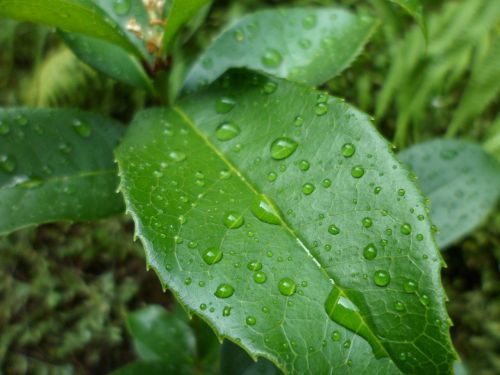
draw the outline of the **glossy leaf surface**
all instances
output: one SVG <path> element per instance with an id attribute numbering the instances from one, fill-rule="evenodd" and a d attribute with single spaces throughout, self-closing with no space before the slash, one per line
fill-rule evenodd
<path id="1" fill-rule="evenodd" d="M 197 60 L 187 77 L 185 87 L 187 91 L 192 91 L 202 85 L 212 82 L 229 68 L 236 67 L 245 67 L 266 72 L 276 76 L 314 85 L 323 83 L 348 67 L 360 52 L 372 34 L 376 26 L 376 21 L 366 16 L 360 16 L 346 10 L 331 8 L 294 8 L 288 9 L 259 11 L 243 18 L 220 35 Z"/>
<path id="2" fill-rule="evenodd" d="M 413 146 L 399 155 L 402 160 L 409 164 L 419 178 L 419 183 L 423 191 L 431 199 L 431 217 L 439 231 L 435 237 L 439 246 L 444 248 L 468 234 L 484 221 L 489 213 L 493 210 L 500 194 L 500 166 L 496 160 L 485 152 L 479 145 L 464 141 L 438 139 Z"/>
<path id="3" fill-rule="evenodd" d="M 123 208 L 123 198 L 115 192 L 118 185 L 116 167 L 113 162 L 113 151 L 122 133 L 122 127 L 114 121 L 96 115 L 73 110 L 0 109 L 0 233 L 6 233 L 22 227 L 60 220 L 79 221 L 93 220 L 121 212 Z"/>
<path id="4" fill-rule="evenodd" d="M 139 114 L 117 152 L 121 178 L 121 188 L 136 225 L 137 234 L 145 246 L 148 263 L 187 308 L 209 322 L 219 336 L 227 338 L 241 346 L 254 357 L 265 357 L 290 374 L 354 373 L 358 374 L 449 373 L 455 356 L 448 334 L 448 321 L 440 279 L 441 258 L 434 242 L 422 198 L 405 170 L 391 154 L 389 146 L 374 129 L 367 116 L 339 100 L 296 84 L 241 71 L 232 71 L 208 89 L 183 101 L 172 109 L 153 109 Z"/>

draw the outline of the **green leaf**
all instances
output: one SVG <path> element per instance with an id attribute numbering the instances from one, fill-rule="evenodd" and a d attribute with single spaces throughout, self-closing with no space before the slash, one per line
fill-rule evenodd
<path id="1" fill-rule="evenodd" d="M 260 359 L 256 362 L 251 359 L 241 348 L 229 341 L 225 341 L 222 346 L 221 357 L 221 375 L 280 375 L 281 373 L 271 362 L 266 359 Z"/>
<path id="2" fill-rule="evenodd" d="M 7 17 L 22 21 L 30 21 L 56 27 L 66 31 L 80 33 L 106 40 L 123 48 L 132 53 L 138 53 L 137 44 L 132 43 L 125 33 L 121 29 L 117 27 L 115 20 L 105 16 L 110 16 L 99 7 L 98 3 L 109 3 L 108 9 L 112 5 L 110 1 L 101 0 L 97 1 L 85 0 L 0 0 L 0 17 Z"/>
<path id="3" fill-rule="evenodd" d="M 137 87 L 152 91 L 153 89 L 152 83 L 140 62 L 137 58 L 120 47 L 98 39 L 78 34 L 61 32 L 60 34 L 66 43 L 79 58 L 99 71 L 121 82 Z"/>
<path id="4" fill-rule="evenodd" d="M 93 220 L 121 212 L 123 208 L 123 199 L 115 192 L 118 184 L 116 167 L 113 162 L 112 152 L 122 133 L 122 127 L 114 121 L 97 115 L 73 110 L 0 109 L 0 234 L 6 233 L 26 226 L 62 220 L 79 221 Z"/>
<path id="5" fill-rule="evenodd" d="M 208 322 L 219 336 L 239 344 L 253 357 L 265 357 L 288 374 L 325 374 L 334 369 L 337 373 L 374 374 L 449 374 L 455 356 L 448 333 L 449 325 L 439 273 L 442 263 L 432 235 L 422 196 L 366 116 L 340 100 L 293 83 L 242 71 L 232 71 L 208 89 L 183 101 L 171 109 L 153 109 L 139 114 L 116 153 L 127 207 L 136 224 L 136 233 L 144 244 L 148 263 L 185 306 Z"/>
<path id="6" fill-rule="evenodd" d="M 155 375 L 176 374 L 176 375 L 191 374 L 188 372 L 176 372 L 179 370 L 170 364 L 158 361 L 156 362 L 134 362 L 124 366 L 110 373 L 110 375 Z"/>
<path id="7" fill-rule="evenodd" d="M 422 31 L 426 39 L 428 35 L 426 21 L 422 4 L 420 0 L 388 0 L 396 4 L 402 8 L 412 17 L 416 20 Z"/>
<path id="8" fill-rule="evenodd" d="M 436 237 L 438 245 L 442 248 L 446 247 L 455 242 L 474 230 L 477 226 L 484 222 L 489 213 L 493 210 L 500 194 L 500 165 L 478 145 L 466 141 L 437 139 L 411 147 L 399 154 L 400 159 L 409 164 L 419 178 L 420 185 L 423 191 L 431 200 L 431 216 L 439 231 Z"/>
<path id="9" fill-rule="evenodd" d="M 195 339 L 194 334 L 185 320 L 185 314 L 168 313 L 162 306 L 150 305 L 142 309 L 134 312 L 129 315 L 127 321 L 128 329 L 134 340 L 134 344 L 136 351 L 141 359 L 145 361 L 162 361 L 166 363 L 175 364 L 179 367 L 191 368 L 195 354 Z"/>
<path id="10" fill-rule="evenodd" d="M 164 48 L 168 49 L 171 45 L 175 37 L 183 25 L 193 17 L 203 6 L 207 4 L 211 0 L 174 0 L 169 11 L 163 39 Z"/>
<path id="11" fill-rule="evenodd" d="M 361 51 L 375 29 L 377 22 L 366 16 L 360 16 L 346 10 L 331 8 L 297 8 L 295 9 L 265 10 L 246 16 L 220 35 L 195 63 L 187 77 L 185 87 L 189 91 L 193 91 L 200 86 L 212 82 L 230 67 L 245 67 L 266 72 L 276 76 L 313 85 L 320 85 L 347 68 Z"/>

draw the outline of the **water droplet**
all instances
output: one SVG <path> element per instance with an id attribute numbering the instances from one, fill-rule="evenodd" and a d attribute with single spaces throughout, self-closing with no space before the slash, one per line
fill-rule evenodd
<path id="1" fill-rule="evenodd" d="M 322 116 L 329 112 L 328 111 L 329 109 L 327 104 L 320 102 L 322 103 L 317 103 L 315 107 L 315 111 L 316 115 L 321 116 Z"/>
<path id="2" fill-rule="evenodd" d="M 202 311 L 206 310 L 207 306 L 205 303 L 201 303 L 203 304 L 200 304 L 200 308 Z"/>
<path id="3" fill-rule="evenodd" d="M 0 135 L 5 135 L 9 133 L 10 131 L 10 126 L 5 122 L 1 120 L 0 121 Z"/>
<path id="4" fill-rule="evenodd" d="M 292 279 L 288 278 L 284 278 L 280 280 L 278 284 L 278 288 L 281 294 L 285 296 L 290 296 L 294 294 L 296 290 L 296 285 L 294 281 Z"/>
<path id="5" fill-rule="evenodd" d="M 298 127 L 301 127 L 304 123 L 304 118 L 301 116 L 299 115 L 295 117 L 294 121 L 294 125 Z"/>
<path id="6" fill-rule="evenodd" d="M 242 42 L 245 38 L 245 36 L 244 31 L 243 31 L 240 29 L 236 29 L 233 34 L 234 37 L 237 42 Z"/>
<path id="7" fill-rule="evenodd" d="M 304 195 L 309 195 L 313 193 L 315 189 L 315 186 L 313 184 L 309 183 L 305 183 L 302 188 L 302 191 Z"/>
<path id="8" fill-rule="evenodd" d="M 377 249 L 376 248 L 373 244 L 369 244 L 364 248 L 363 253 L 364 258 L 368 260 L 372 260 L 375 259 L 378 253 Z"/>
<path id="9" fill-rule="evenodd" d="M 225 318 L 226 317 L 230 316 L 232 307 L 227 306 L 225 307 L 224 308 L 222 314 Z"/>
<path id="10" fill-rule="evenodd" d="M 331 337 L 332 341 L 336 342 L 340 341 L 341 337 L 341 333 L 338 331 L 336 330 L 332 332 Z"/>
<path id="11" fill-rule="evenodd" d="M 347 349 L 350 348 L 351 344 L 351 341 L 350 340 L 346 340 L 343 344 L 343 347 Z"/>
<path id="12" fill-rule="evenodd" d="M 223 283 L 218 286 L 214 294 L 216 297 L 221 298 L 227 298 L 231 297 L 234 293 L 234 289 L 231 285 Z"/>
<path id="13" fill-rule="evenodd" d="M 248 316 L 246 319 L 246 324 L 250 326 L 254 326 L 256 323 L 256 318 L 252 316 Z"/>
<path id="14" fill-rule="evenodd" d="M 241 227 L 244 223 L 244 217 L 239 213 L 234 211 L 230 211 L 226 213 L 224 217 L 223 222 L 226 227 L 230 229 L 236 229 Z"/>
<path id="15" fill-rule="evenodd" d="M 1 155 L 0 156 L 0 166 L 3 171 L 7 173 L 11 173 L 14 171 L 16 166 L 16 162 L 13 156 L 8 154 L 3 154 Z"/>
<path id="16" fill-rule="evenodd" d="M 304 49 L 309 49 L 312 45 L 312 44 L 311 40 L 304 38 L 299 41 L 299 43 L 300 47 Z"/>
<path id="17" fill-rule="evenodd" d="M 310 163 L 306 160 L 301 160 L 299 163 L 299 168 L 301 171 L 305 171 L 309 170 L 310 166 Z"/>
<path id="18" fill-rule="evenodd" d="M 199 244 L 195 241 L 190 241 L 188 244 L 188 248 L 193 249 L 197 247 L 198 245 Z"/>
<path id="19" fill-rule="evenodd" d="M 277 174 L 274 172 L 269 172 L 267 176 L 268 181 L 272 182 L 276 181 L 277 177 Z"/>
<path id="20" fill-rule="evenodd" d="M 221 261 L 223 257 L 223 252 L 219 249 L 214 247 L 210 247 L 203 251 L 202 257 L 206 264 L 211 265 L 215 264 Z"/>
<path id="21" fill-rule="evenodd" d="M 370 228 L 373 224 L 373 222 L 371 218 L 370 217 L 366 217 L 362 219 L 362 223 L 363 227 L 368 228 Z"/>
<path id="22" fill-rule="evenodd" d="M 333 235 L 338 235 L 340 233 L 340 229 L 334 224 L 330 224 L 328 228 L 328 232 Z"/>
<path id="23" fill-rule="evenodd" d="M 283 58 L 280 52 L 274 49 L 267 49 L 263 56 L 262 57 L 261 61 L 264 66 L 270 68 L 276 68 L 280 66 L 283 60 Z"/>
<path id="24" fill-rule="evenodd" d="M 425 306 L 429 306 L 431 301 L 429 296 L 425 294 L 423 294 L 420 298 L 420 302 Z"/>
<path id="25" fill-rule="evenodd" d="M 387 286 L 390 282 L 391 278 L 389 273 L 385 271 L 381 270 L 376 270 L 373 276 L 373 279 L 376 285 L 382 287 L 383 287 Z"/>
<path id="26" fill-rule="evenodd" d="M 394 301 L 394 306 L 395 310 L 399 312 L 403 312 L 405 309 L 404 304 L 400 301 L 396 301 L 395 303 Z"/>
<path id="27" fill-rule="evenodd" d="M 278 213 L 279 212 L 277 208 L 270 200 L 270 199 L 263 194 L 260 194 L 255 198 L 251 207 L 252 212 L 255 216 L 257 218 L 261 221 L 270 224 L 276 225 L 281 223 L 280 217 Z"/>
<path id="28" fill-rule="evenodd" d="M 322 186 L 325 188 L 329 188 L 332 184 L 332 181 L 329 179 L 324 179 L 322 182 Z"/>
<path id="29" fill-rule="evenodd" d="M 282 160 L 287 158 L 294 153 L 298 146 L 297 142 L 287 137 L 280 137 L 275 140 L 271 145 L 271 155 L 273 159 L 278 160 Z"/>
<path id="30" fill-rule="evenodd" d="M 403 282 L 403 290 L 407 293 L 414 293 L 417 289 L 417 284 L 412 280 L 408 279 Z"/>
<path id="31" fill-rule="evenodd" d="M 316 15 L 312 14 L 310 14 L 303 19 L 302 24 L 305 29 L 311 29 L 315 27 L 317 22 L 317 20 Z"/>
<path id="32" fill-rule="evenodd" d="M 374 188 L 374 193 L 378 195 L 381 191 L 383 189 L 379 186 L 378 186 Z"/>
<path id="33" fill-rule="evenodd" d="M 398 195 L 400 196 L 404 196 L 406 192 L 405 191 L 404 189 L 399 189 L 398 191 Z"/>
<path id="34" fill-rule="evenodd" d="M 401 361 L 405 361 L 407 358 L 407 354 L 404 352 L 400 352 L 398 356 Z"/>
<path id="35" fill-rule="evenodd" d="M 262 269 L 262 263 L 258 261 L 254 260 L 256 261 L 252 261 L 247 264 L 247 268 L 252 271 L 258 271 Z"/>
<path id="36" fill-rule="evenodd" d="M 232 139 L 236 137 L 240 132 L 240 128 L 235 123 L 231 122 L 224 122 L 217 127 L 216 132 L 216 136 L 218 140 L 223 141 L 227 141 Z"/>
<path id="37" fill-rule="evenodd" d="M 355 166 L 351 169 L 351 173 L 352 177 L 356 178 L 360 178 L 364 176 L 365 171 L 363 167 L 358 165 L 359 166 Z"/>
<path id="38" fill-rule="evenodd" d="M 227 113 L 231 111 L 234 107 L 236 103 L 234 99 L 230 97 L 223 96 L 223 97 L 218 98 L 215 105 L 216 111 L 219 113 Z"/>
<path id="39" fill-rule="evenodd" d="M 346 158 L 349 158 L 353 156 L 355 154 L 356 150 L 354 144 L 350 143 L 346 143 L 342 146 L 341 150 L 341 154 Z"/>
<path id="40" fill-rule="evenodd" d="M 278 85 L 274 82 L 270 82 L 272 81 L 268 82 L 264 85 L 263 92 L 264 93 L 269 95 L 273 93 L 277 90 Z"/>
<path id="41" fill-rule="evenodd" d="M 403 235 L 410 235 L 412 230 L 411 225 L 407 223 L 403 223 L 405 224 L 401 225 L 400 230 Z"/>
<path id="42" fill-rule="evenodd" d="M 168 156 L 172 161 L 179 162 L 184 161 L 186 158 L 186 154 L 180 151 L 171 151 Z"/>
<path id="43" fill-rule="evenodd" d="M 267 279 L 267 275 L 263 272 L 262 271 L 258 271 L 254 273 L 253 278 L 256 283 L 261 284 L 265 283 Z"/>
<path id="44" fill-rule="evenodd" d="M 77 119 L 75 119 L 72 124 L 73 128 L 76 133 L 82 137 L 87 138 L 91 135 L 92 129 L 90 123 Z"/>
<path id="45" fill-rule="evenodd" d="M 114 0 L 113 3 L 113 8 L 116 13 L 117 14 L 121 16 L 125 15 L 130 11 L 131 5 L 131 0 Z"/>

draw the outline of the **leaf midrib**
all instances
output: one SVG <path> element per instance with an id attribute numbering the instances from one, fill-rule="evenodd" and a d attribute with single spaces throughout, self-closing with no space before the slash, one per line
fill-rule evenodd
<path id="1" fill-rule="evenodd" d="M 173 109 L 191 129 L 196 135 L 200 137 L 211 150 L 225 163 L 229 170 L 236 174 L 241 180 L 255 195 L 264 197 L 268 204 L 272 205 L 265 194 L 259 192 L 250 182 L 219 150 L 200 130 L 189 116 L 179 106 L 174 106 Z M 284 221 L 281 215 L 277 215 L 281 226 L 290 234 L 313 261 L 323 275 L 325 275 L 332 284 L 332 286 L 338 288 L 341 296 L 347 299 L 356 305 L 348 296 L 343 288 L 334 281 L 326 271 L 318 260 L 314 256 L 294 230 Z M 360 313 L 359 316 L 362 321 L 370 330 L 394 365 L 399 369 L 397 362 L 393 361 L 382 342 L 378 339 L 378 335 L 371 328 L 367 323 L 362 315 Z"/>

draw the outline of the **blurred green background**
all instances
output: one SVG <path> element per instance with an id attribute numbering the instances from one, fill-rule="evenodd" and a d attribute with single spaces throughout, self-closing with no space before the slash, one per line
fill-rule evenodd
<path id="1" fill-rule="evenodd" d="M 380 131 L 400 149 L 439 136 L 454 136 L 479 142 L 500 160 L 500 5 L 494 0 L 424 0 L 429 29 L 428 44 L 413 20 L 385 0 L 360 1 L 250 0 L 217 0 L 212 7 L 201 29 L 173 55 L 175 74 L 179 82 L 192 60 L 226 24 L 246 13 L 257 9 L 282 5 L 343 5 L 361 12 L 377 15 L 382 21 L 382 25 L 364 52 L 347 71 L 323 87 L 374 116 Z M 141 245 L 132 241 L 133 226 L 126 217 L 118 217 L 96 223 L 45 225 L 0 238 L 0 374 L 104 374 L 132 360 L 135 355 L 125 322 L 127 313 L 149 304 L 160 304 L 171 310 L 174 305 L 173 297 L 163 292 L 154 274 L 146 271 Z M 62 44 L 52 29 L 0 19 L 0 106 L 76 107 L 106 114 L 127 123 L 136 110 L 148 105 L 148 98 L 141 92 L 104 77 L 80 61 Z M 452 340 L 472 375 L 500 375 L 500 205 L 495 210 L 482 227 L 442 253 L 449 267 L 442 274 L 449 299 L 448 310 L 454 322 Z M 206 341 L 202 346 L 215 346 L 201 322 L 192 320 L 196 336 Z M 213 365 L 198 364 L 197 374 L 216 369 L 216 354 L 207 354 Z"/>

